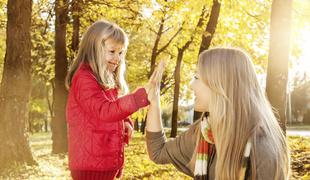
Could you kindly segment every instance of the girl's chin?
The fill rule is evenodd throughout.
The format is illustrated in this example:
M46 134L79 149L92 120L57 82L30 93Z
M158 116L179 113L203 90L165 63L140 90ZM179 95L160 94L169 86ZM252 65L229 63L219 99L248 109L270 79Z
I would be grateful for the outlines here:
M117 67L108 67L108 70L111 72L115 72L115 71Z

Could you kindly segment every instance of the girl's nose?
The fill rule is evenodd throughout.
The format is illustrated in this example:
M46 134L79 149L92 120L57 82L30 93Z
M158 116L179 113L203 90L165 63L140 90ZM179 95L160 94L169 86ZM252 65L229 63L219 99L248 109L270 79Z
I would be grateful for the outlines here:
M117 64L118 63L120 62L121 56L122 55L116 54L115 53L114 60Z

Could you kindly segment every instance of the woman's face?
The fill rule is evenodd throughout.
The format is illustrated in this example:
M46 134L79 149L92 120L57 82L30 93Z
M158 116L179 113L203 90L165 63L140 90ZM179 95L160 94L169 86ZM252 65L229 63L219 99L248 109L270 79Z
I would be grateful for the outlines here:
M196 73L194 77L195 77L190 86L191 88L194 92L195 97L194 104L194 109L195 111L204 112L209 112L209 106L211 91L209 87L204 83L202 81L199 75L199 73Z
M124 52L123 45L116 42L112 39L110 38L105 41L105 54L104 52L105 59L107 63L108 70L111 72L114 72L119 65L122 56Z

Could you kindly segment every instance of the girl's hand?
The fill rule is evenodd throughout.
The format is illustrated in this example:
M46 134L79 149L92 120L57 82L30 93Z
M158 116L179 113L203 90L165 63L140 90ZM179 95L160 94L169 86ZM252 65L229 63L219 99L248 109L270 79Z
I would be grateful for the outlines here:
M128 142L125 143L129 144L129 140L132 138L133 132L133 128L129 122L125 122L124 124L125 128L125 136L129 137L128 138Z

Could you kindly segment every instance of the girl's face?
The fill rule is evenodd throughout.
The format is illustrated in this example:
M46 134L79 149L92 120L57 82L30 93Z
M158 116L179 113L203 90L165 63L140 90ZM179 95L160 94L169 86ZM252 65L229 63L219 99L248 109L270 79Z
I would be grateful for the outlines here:
M195 97L194 104L194 109L195 111L204 112L208 112L209 110L209 106L211 91L209 87L204 83L202 81L198 73L196 73L194 77L194 80L192 81L190 86L191 88L194 92Z
M114 72L119 65L120 62L124 52L124 48L123 45L116 42L112 39L110 38L105 41L105 54L104 52L105 59L107 63L108 70L111 72Z

